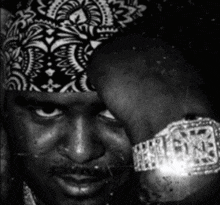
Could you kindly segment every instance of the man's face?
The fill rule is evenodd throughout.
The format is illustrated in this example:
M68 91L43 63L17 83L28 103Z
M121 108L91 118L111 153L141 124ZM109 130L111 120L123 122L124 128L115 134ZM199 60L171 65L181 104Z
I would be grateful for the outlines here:
M104 204L111 200L112 195L116 194L117 190L128 180L131 168L128 168L131 162L131 149L129 141L121 125L109 112L97 96L96 92L80 93L71 93L67 94L59 93L45 93L9 91L6 96L6 112L9 138L12 143L13 151L21 165L22 175L24 179L39 199L46 204L62 205L93 204Z

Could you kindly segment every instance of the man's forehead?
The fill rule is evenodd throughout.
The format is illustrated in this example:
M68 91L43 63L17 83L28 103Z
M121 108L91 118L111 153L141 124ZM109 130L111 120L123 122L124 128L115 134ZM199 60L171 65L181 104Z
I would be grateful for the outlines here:
M95 105L100 105L104 103L99 99L99 98L96 92L92 92L64 93L55 92L51 93L45 92L22 91L6 91L6 98L8 103L15 103L21 105L25 105L43 103L47 103L57 105L69 106L75 104L73 105L79 104L83 105L88 106L92 104Z

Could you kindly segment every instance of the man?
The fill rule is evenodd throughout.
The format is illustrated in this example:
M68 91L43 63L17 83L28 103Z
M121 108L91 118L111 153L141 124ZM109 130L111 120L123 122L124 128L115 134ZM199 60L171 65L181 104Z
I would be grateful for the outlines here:
M143 13L141 12L146 8L135 1L110 1L100 0L96 1L64 0L49 1L45 0L32 0L25 6L21 0L19 11L7 21L5 38L2 47L2 53L4 73L4 127L6 131L11 155L11 164L12 186L7 203L11 205L19 204L32 205L85 205L116 204L129 204L133 197L131 185L132 163L130 142L126 135L122 126L112 115L100 99L87 78L85 67L91 54L96 47Z
M213 93L209 92L210 82L207 85L202 71L191 66L184 59L180 51L159 39L148 38L138 35L128 35L117 39L99 47L94 53L88 70L88 74L99 94L111 112L122 124L125 128L126 132L130 139L133 147L134 166L139 182L139 197L141 204L193 204L216 205L220 203L220 162L219 158L220 144L220 116L216 114L219 108L214 107L210 100Z

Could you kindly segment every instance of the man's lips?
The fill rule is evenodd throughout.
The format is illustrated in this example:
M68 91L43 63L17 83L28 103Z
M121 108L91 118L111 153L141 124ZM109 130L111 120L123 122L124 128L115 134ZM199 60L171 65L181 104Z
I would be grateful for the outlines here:
M108 179L99 178L92 176L76 174L62 174L64 175L55 176L55 179L64 192L64 194L66 194L70 196L79 197L88 197L98 192L108 181Z
M81 198L90 197L100 192L101 188L103 188L106 184L112 180L112 172L100 166L94 166L90 167L86 166L75 166L65 165L67 166L51 167L51 168L49 172L51 176L59 186L65 195Z
M74 174L64 174L60 176L65 180L72 181L76 183L80 183L81 184L91 182L96 182L98 180L97 177L90 176L86 175Z
M79 198L83 198L90 197L96 195L105 189L105 185L111 183L120 179L125 170L123 166L110 166L96 165L98 164L92 165L81 165L67 164L68 163L57 166L53 166L47 171L59 186L65 195Z

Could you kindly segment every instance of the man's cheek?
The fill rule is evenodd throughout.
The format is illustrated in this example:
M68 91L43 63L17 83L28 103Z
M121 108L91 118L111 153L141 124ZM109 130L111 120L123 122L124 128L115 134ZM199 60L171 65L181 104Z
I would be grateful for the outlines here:
M36 125L30 121L24 119L20 119L13 125L15 125L13 130L9 130L9 134L12 141L12 143L14 147L14 151L16 151L18 155L22 155L26 153L37 155L45 152L49 150L54 140L51 140L55 137L54 136L51 132L52 131L45 131L45 128Z

